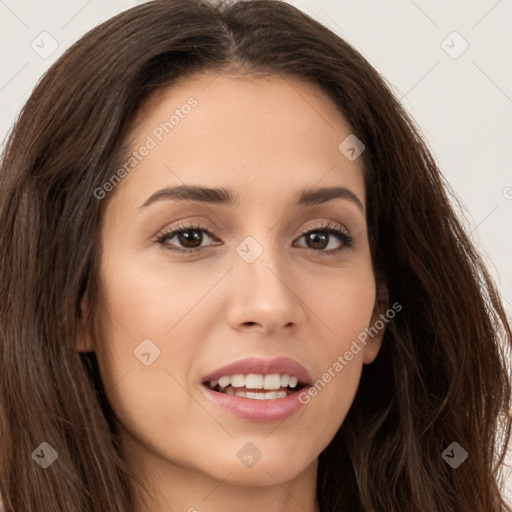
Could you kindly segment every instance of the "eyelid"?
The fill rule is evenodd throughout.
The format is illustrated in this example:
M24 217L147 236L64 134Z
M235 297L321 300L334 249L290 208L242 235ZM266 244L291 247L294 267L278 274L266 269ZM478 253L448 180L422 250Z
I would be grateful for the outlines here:
M308 228L300 230L294 235L294 241L298 240L312 232L326 232L337 237L342 244L341 248L328 250L320 249L314 249L301 246L300 248L309 250L323 256L336 255L340 252L349 248L354 244L355 239L346 227L337 222L323 220ZM151 241L162 244L168 250L183 254L195 254L213 246L224 244L216 243L208 246L195 248L186 248L182 249L173 247L166 246L165 239L173 236L184 231L200 231L204 232L212 239L217 239L213 231L215 230L200 222L186 221L160 231Z
M194 230L206 232L211 238L216 238L209 226L205 225L200 222L186 222L181 222L169 228L165 228L158 233L154 238L153 236L153 242L159 243L158 242L162 243L164 239L172 235L174 235L183 231L190 231ZM183 252L187 252L187 250L183 250Z

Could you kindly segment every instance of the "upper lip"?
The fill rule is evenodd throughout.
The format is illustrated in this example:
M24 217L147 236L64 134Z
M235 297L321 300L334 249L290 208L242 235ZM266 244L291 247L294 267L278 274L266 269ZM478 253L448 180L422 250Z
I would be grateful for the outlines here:
M292 359L284 357L280 357L271 359L267 359L258 357L250 357L229 364L212 372L203 378L203 383L218 379L224 376L230 376L238 374L259 374L263 375L276 374L286 374L297 377L298 381L303 384L311 385L312 380L310 375L306 368L296 361Z

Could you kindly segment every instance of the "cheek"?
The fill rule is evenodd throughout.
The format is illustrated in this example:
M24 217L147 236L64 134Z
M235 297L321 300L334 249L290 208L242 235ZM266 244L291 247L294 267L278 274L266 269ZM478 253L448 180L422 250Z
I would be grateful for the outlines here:
M204 414L193 408L194 403L191 396L185 389L190 366L199 349L194 343L192 334L197 325L192 316L187 316L187 312L198 299L198 294L184 285L183 279L167 283L162 274L136 267L120 259L111 267L104 265L101 276L105 306L102 310L102 328L101 339L96 348L101 377L105 388L108 400L123 431L132 439L137 439L147 450L155 452L167 449L168 439L183 438L187 432L181 418L187 417L187 422L198 425L205 424Z
M322 347L323 361L326 361L325 357L332 359L333 355L345 350L358 335L368 327L374 308L376 296L375 282L371 266L369 262L356 267L340 271L339 275L333 276L323 281L323 288L319 288L316 292L310 290L305 296L313 314L321 320L327 330ZM306 294L306 289L301 293Z
M190 369L200 353L200 344L207 331L204 323L197 322L198 316L206 320L211 317L211 303L207 300L202 300L217 279L210 270L185 272L164 263L146 264L139 259L127 257L111 248L107 256L103 259L100 274L103 298L100 313L102 317L101 342L97 343L96 351L102 379L111 405L120 421L126 425L145 425L144 435L150 438L180 426L176 421L176 411L191 411L192 398L184 389L190 377ZM205 417L197 417L197 424L204 424ZM221 269L219 277L226 271ZM149 414L153 421L148 422Z
M375 299L375 293L373 285L373 281L366 286L360 281L352 286L345 283L346 286L340 288L338 293L333 294L333 299L329 302L328 307L331 328L334 332L333 336L338 348L342 348L368 326L373 312Z
M194 309L211 287L213 277L211 271L206 267L183 270L179 265L172 266L162 259L156 263L138 258L123 257L115 254L109 263L107 259L102 268L101 278L106 309L114 321L137 338L151 338L160 339L169 335L181 319Z
M335 280L331 280L326 293L309 294L308 303L325 326L327 334L319 338L319 342L310 359L317 361L314 386L308 394L304 394L304 403L318 414L322 411L332 411L324 425L329 432L328 436L333 436L343 421L354 399L359 384L363 363L364 344L360 341L361 335L369 327L375 302L375 283L370 264L343 274Z

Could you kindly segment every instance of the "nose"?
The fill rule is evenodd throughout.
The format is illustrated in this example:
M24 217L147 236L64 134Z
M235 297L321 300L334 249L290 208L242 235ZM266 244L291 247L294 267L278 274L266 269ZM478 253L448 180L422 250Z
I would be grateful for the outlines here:
M305 319L304 302L297 285L298 277L286 262L282 247L264 247L263 251L251 264L236 254L233 272L230 273L233 284L231 301L228 310L228 322L235 331L256 331L265 335L288 335L294 332L301 326Z

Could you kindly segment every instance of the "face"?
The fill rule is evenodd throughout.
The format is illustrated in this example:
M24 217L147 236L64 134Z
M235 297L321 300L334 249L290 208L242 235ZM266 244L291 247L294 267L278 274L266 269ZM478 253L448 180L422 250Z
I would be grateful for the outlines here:
M361 158L350 160L337 148L352 131L333 105L311 86L278 77L251 79L203 74L156 92L146 103L135 120L132 136L133 161L127 162L123 179L110 193L101 228L100 284L103 293L98 310L103 327L102 340L85 337L81 350L95 350L108 398L117 416L123 444L141 465L179 468L236 484L267 485L291 480L312 467L343 422L356 393L363 365L374 360L381 344L379 335L355 352L353 342L375 319L376 290L365 220L365 191ZM170 189L189 186L224 190L220 193L185 193ZM313 194L321 189L338 187L335 194ZM316 396L306 393L318 380Z

